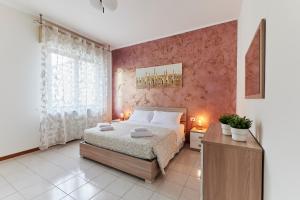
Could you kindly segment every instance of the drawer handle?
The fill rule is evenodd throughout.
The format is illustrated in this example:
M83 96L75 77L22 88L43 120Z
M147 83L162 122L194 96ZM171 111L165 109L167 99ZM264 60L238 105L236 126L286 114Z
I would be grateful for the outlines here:
M200 136L197 138L202 139L202 137Z
M199 144L198 145L201 149L201 144Z

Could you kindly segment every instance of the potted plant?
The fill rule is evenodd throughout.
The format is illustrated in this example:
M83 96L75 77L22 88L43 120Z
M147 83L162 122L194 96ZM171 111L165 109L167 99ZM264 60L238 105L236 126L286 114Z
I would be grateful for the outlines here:
M246 141L249 133L249 128L251 127L252 123L252 121L244 116L245 117L236 116L232 118L229 123L230 127L231 127L232 139L236 141Z
M228 114L226 115L222 115L219 119L220 124L221 122L222 132L225 135L231 135L231 128L229 124L230 120L237 115L229 114Z

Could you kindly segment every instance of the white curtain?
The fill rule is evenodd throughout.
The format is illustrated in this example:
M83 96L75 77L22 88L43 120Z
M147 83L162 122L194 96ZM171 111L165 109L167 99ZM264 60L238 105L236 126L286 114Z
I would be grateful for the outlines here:
M95 47L95 44L86 41L80 38L73 38L70 34L60 32L57 27L43 26L42 33L42 38L41 91L41 118L40 123L41 141L40 148L45 149L53 145L60 144L64 144L69 141L82 138L84 129L95 126L100 121L104 121L109 119L109 113L108 90L110 78L109 71L111 68L111 53L103 48Z

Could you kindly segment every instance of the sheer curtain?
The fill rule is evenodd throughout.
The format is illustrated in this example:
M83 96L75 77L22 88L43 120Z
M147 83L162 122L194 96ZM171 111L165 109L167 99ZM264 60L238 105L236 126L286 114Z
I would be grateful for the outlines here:
M106 121L109 117L109 104L108 99L109 71L111 67L111 53L103 48L95 47L96 45L85 40L77 37L76 38L67 32L61 33L56 26L43 26L42 33L42 49L41 90L41 118L40 123L41 141L40 148L45 149L53 145L60 144L64 144L69 141L82 138L84 129L90 127L94 126L100 121Z

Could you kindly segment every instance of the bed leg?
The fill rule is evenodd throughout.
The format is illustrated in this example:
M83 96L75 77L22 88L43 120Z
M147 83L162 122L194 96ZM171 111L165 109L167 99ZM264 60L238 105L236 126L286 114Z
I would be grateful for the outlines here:
M152 184L152 182L154 181L150 180L145 179L145 183L148 184Z

